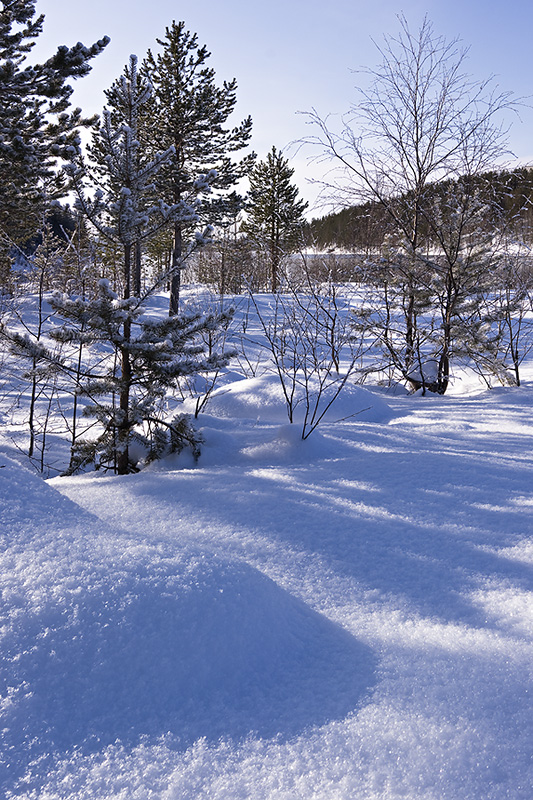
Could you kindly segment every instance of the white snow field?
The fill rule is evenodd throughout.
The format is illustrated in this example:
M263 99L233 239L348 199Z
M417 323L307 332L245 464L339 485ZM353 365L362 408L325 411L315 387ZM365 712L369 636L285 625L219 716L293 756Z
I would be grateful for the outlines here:
M217 391L198 420L206 442L197 465L182 453L125 478L93 474L45 481L24 467L7 437L0 444L1 582L1 794L5 798L122 800L532 800L533 791L533 375L526 373L523 387L484 390L464 375L448 396L407 396L348 385L317 430L303 442L299 425L288 425L274 376L236 380Z

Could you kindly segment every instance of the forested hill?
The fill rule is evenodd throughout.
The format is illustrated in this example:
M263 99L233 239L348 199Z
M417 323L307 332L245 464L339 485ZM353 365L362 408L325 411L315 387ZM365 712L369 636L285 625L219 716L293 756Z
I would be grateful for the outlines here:
M473 190L487 197L487 224L498 224L508 226L530 244L533 240L533 167L522 167L518 169L489 172L470 178ZM339 248L354 252L361 252L381 245L388 229L389 215L385 207L374 201L348 207L313 220L308 225L309 242L321 249ZM454 191L457 181L442 181L425 188L423 203L428 206L440 203Z

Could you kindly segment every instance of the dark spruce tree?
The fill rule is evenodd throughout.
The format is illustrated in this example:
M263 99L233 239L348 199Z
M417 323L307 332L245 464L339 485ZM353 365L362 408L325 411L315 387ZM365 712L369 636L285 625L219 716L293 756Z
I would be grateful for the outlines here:
M250 173L250 188L247 209L247 218L241 228L252 240L257 250L266 256L272 293L279 289L280 268L284 258L297 250L300 243L304 221L303 216L308 204L298 198L298 188L291 183L294 172L280 151L273 147L266 159L257 163Z
M196 182L199 173L209 174L211 194L198 209L202 223L216 224L225 211L224 197L249 170L253 164L254 154L249 154L235 161L233 155L247 146L251 136L252 122L250 116L235 127L225 127L235 107L237 85L235 79L216 86L214 70L207 65L210 54L205 46L199 46L197 36L186 29L184 22L174 23L166 29L164 38L156 41L162 49L157 55L150 50L142 66L142 72L152 84L153 92L143 111L140 132L143 143L153 151L163 151L173 147L173 153L157 175L156 188L158 195L170 204L179 204L196 193L200 196L202 187ZM190 220L176 217L173 226L170 315L178 313L181 270L188 250L187 239L193 231Z
M106 37L89 47L79 43L73 47L61 46L54 55L41 64L27 64L28 56L43 27L44 15L35 17L35 0L3 0L0 11L0 276L5 280L9 267L9 255L14 245L31 238L41 227L46 204L51 195L64 193L64 185L58 184L57 161L64 156L66 148L71 144L77 128L91 121L83 119L79 109L70 110L70 97L73 90L68 80L85 76L90 70L89 61L103 50L110 39Z

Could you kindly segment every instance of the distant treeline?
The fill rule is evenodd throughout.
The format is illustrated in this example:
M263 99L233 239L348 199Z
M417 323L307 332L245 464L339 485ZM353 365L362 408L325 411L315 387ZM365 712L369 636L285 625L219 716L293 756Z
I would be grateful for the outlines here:
M533 243L533 168L523 167L518 169L488 172L459 181L442 181L425 187L423 197L417 199L423 216L425 211L438 205L444 212L453 208L453 197L458 191L464 196L465 190L482 198L486 205L485 226L510 233L527 243ZM350 252L365 253L380 247L392 228L389 210L376 200L345 208L339 211L311 221L307 228L308 243L324 250L337 248ZM404 208L409 196L402 196L401 204ZM429 225L426 234L431 240ZM426 214L429 220L432 216L432 212Z

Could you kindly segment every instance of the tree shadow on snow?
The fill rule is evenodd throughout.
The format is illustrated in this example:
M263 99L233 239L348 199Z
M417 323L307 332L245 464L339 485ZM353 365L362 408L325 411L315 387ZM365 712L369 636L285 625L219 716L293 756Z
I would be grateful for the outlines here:
M21 778L30 761L40 759L39 771L47 770L47 759L76 747L98 749L117 740L132 745L144 736L157 737L170 732L184 748L202 736L213 742L221 737L240 738L250 733L260 737L287 739L313 726L344 717L358 707L374 682L375 661L369 649L340 628L302 603L250 566L197 557L177 574L170 569L154 578L131 576L131 580L99 587L71 602L50 606L41 617L30 618L11 636L6 683L14 699L4 724L5 789Z
M264 537L321 557L340 575L351 577L366 588L381 591L386 599L395 595L408 603L415 612L442 620L487 627L486 612L472 601L472 594L488 579L511 581L526 590L533 586L532 565L506 559L504 549L530 536L533 505L524 506L519 498L531 496L532 465L500 454L490 436L477 438L474 444L452 439L440 441L431 436L366 427L363 441L358 442L356 429L350 444L348 428L338 442L330 435L324 458L310 463L303 448L301 463L257 464L245 470L239 465L234 481L228 468L217 473L210 470L208 482L200 470L196 480L194 470L180 477L186 491L170 493L164 474L140 476L134 490L165 506L175 502L180 518L186 519L201 506L206 530L210 517L230 531L242 531L243 541L249 541L248 528ZM177 473L168 473L167 482L175 486ZM233 537L239 547L239 535Z

